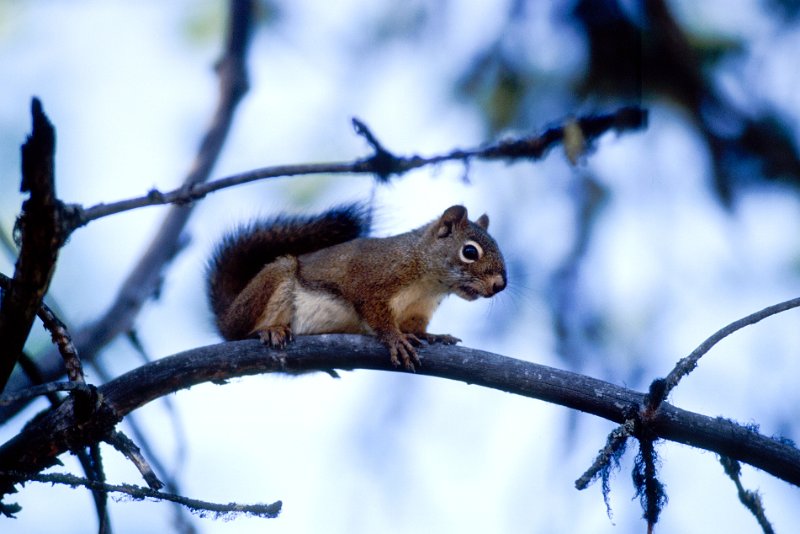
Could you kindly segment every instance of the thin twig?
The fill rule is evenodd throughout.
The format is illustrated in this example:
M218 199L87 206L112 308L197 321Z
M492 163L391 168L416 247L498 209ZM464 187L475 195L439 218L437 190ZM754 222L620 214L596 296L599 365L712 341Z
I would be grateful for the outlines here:
M27 377L30 383L39 386L44 384L44 380L37 365L29 355L23 351L19 361L19 365L23 372ZM23 390L8 394L9 399L18 394L22 394L20 400L9 400L9 405L19 405L20 403L27 402L32 398L41 394L45 395L52 405L56 405L61 401L61 397L57 394L58 388L54 391L42 393L35 393L30 396L24 394L31 388L27 388ZM70 388L80 385L75 382L55 382L61 384L70 384ZM0 410L6 404L0 403ZM6 398L6 396L2 396L0 399Z
M37 313L45 328L50 332L52 341L56 344L63 359L69 380L85 384L85 378L84 373L77 349L74 344L66 326L44 302L42 302Z
M145 434L141 427L137 413L132 413L127 416L125 421L135 441L142 450L143 454L149 458L154 472L159 473L164 480L164 487L168 491L174 493L181 493L178 483L175 477L176 473L174 469L170 472L155 450L150 445L150 441ZM94 370L98 376L99 380L104 383L111 381L114 377L110 374L103 363L98 360L94 366ZM177 424L177 413L172 420L172 424L168 425L170 432L176 432ZM166 404L170 403L170 399L163 397L160 400ZM143 363L148 363L152 360L146 359ZM179 438L176 435L176 442Z
M44 327L50 332L52 340L57 346L65 364L68 378L73 381L85 383L85 379L82 367L77 351L66 326L49 306L42 301L36 313L42 322ZM5 275L0 272L0 289L6 291L11 288L13 281Z
M180 493L175 477L184 463L187 447L187 438L180 414L172 398L167 396L160 399L170 421L169 427L175 442L175 454L171 464L171 472L168 472L149 445L138 425L129 417L127 421L146 455L150 457L155 468L163 474L167 490L176 493ZM127 337L133 348L141 357L142 363L149 363L154 360L148 354L135 331L130 331ZM106 383L112 377L102 380ZM102 373L107 374L104 368Z
M99 526L98 530L99 534L111 534L111 527L108 504L108 492L100 487L91 489L96 505ZM84 465L89 480L102 485L106 484L106 477L99 443L94 443L89 448L89 458L91 463L88 469Z
M100 204L84 209L77 207L76 225L84 225L99 218L147 206L170 204L187 205L215 191L264 179L316 174L374 174L385 180L392 175L400 175L421 167L452 161L468 161L472 159L516 161L514 160L534 160L542 157L553 147L565 139L564 125L553 126L536 135L505 140L499 142L468 149L456 149L446 153L425 157L417 155L402 157L394 155L385 148L362 121L354 119L357 133L365 137L375 151L373 156L348 162L339 162L272 166L240 173L205 183L189 184L168 192L153 190L143 196L107 204ZM609 130L622 131L641 128L646 122L646 110L628 107L609 114L592 115L570 120L569 125L579 124L584 130L584 137L590 142Z
M725 472L732 480L736 486L738 495L740 501L754 516L765 534L774 534L774 530L767 517L760 494L756 491L746 490L743 486L740 479L741 469L739 462L723 454L719 458Z
M608 435L606 444L598 453L598 455L590 468L576 480L575 485L576 489L581 490L585 489L600 475L602 471L607 469L629 437L633 435L632 421L627 421L623 424L618 426Z
M86 384L81 363L66 327L49 307L42 301L37 312L45 327L51 334L52 339L58 346L64 360L70 382L41 384L13 394L0 397L0 405L8 404L24 399L46 394L53 405L57 405L61 400L55 393L59 391L75 391L83 394L80 400L84 410L92 399L94 390ZM75 451L87 477L104 482L104 476L98 443L90 446L89 453L83 448ZM98 517L100 534L112 534L107 504L107 493L92 490L93 498ZM22 353L19 362L32 379L41 381L36 363L31 361L26 354ZM12 280L0 273L0 287L5 291L11 287Z
M282 502L278 501L270 504L245 504L231 503L225 504L208 502L159 491L150 488L127 484L122 485L103 483L68 474L54 474L40 474L26 477L28 481L43 483L67 485L71 487L84 487L88 489L110 493L122 493L136 500L150 499L173 502L182 505L201 517L205 517L210 514L217 519L231 519L240 515L245 515L266 518L274 518L278 516L281 510ZM2 476L20 477L21 473L9 472L4 472Z
M92 491L93 500L98 518L99 530L101 532L105 529L110 529L110 523L108 514L107 499L107 494L97 491ZM79 461L87 479L96 480L96 473L93 458L88 449L79 449L74 452Z
M133 441L120 431L112 431L106 438L106 442L110 444L130 460L137 468L145 481L151 489L158 490L165 486L159 479L145 458L143 457L139 448Z
M733 322L718 331L704 341L688 356L680 360L664 380L663 391L659 396L651 396L649 403L651 409L657 408L661 401L666 398L674 387L678 385L681 379L693 371L696 367L700 358L708 352L722 339L745 327L756 323L768 317L800 306L800 298L794 298L765 308Z
M29 388L0 396L0 406L9 405L24 400L31 399L38 396L47 395L60 391L82 391L88 393L91 387L84 383L70 381L68 382L52 382L29 387Z
M576 480L575 487L579 490L584 490L599 477L602 481L602 493L608 517L612 516L610 501L610 476L613 468L619 468L619 462L626 449L628 438L633 435L635 422L631 419L616 428L608 435L606 445L601 449L592 465L583 475Z

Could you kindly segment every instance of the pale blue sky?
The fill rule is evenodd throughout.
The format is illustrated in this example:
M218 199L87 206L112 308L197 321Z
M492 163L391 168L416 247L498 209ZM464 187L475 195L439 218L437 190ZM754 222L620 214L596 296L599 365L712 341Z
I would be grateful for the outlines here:
M460 165L420 170L376 191L369 177L312 177L257 183L210 195L198 208L189 226L190 244L169 268L160 300L144 307L136 328L149 354L156 358L217 341L205 304L202 266L216 238L240 220L284 210L320 209L339 201L375 197L377 234L388 235L422 225L453 203L465 203L474 217L485 211L510 263L510 288L491 301L469 303L450 297L436 315L430 330L459 336L467 346L560 367L546 296L550 278L570 246L573 189L581 172L591 172L611 193L578 280L580 305L605 312L607 344L580 371L641 390L722 325L765 306L800 295L797 195L779 187L748 191L728 213L710 193L710 159L688 119L662 102L652 106L649 129L642 133L604 137L583 165L573 169L559 150L537 163L471 165L468 184ZM136 414L165 463L178 467L185 495L209 501L285 502L280 519L194 520L200 532L383 532L640 532L645 529L630 481L631 453L612 482L613 523L606 515L598 485L579 493L573 486L614 426L608 422L543 403L443 380L357 370L334 382L328 376L247 378L224 386L206 385L173 396L186 438L186 457L176 460L176 442L163 404L149 405ZM18 210L18 147L28 132L30 96L38 95L58 131L57 188L63 200L88 205L175 187L186 171L215 102L216 82L211 67L220 46L214 29L193 38L188 21L214 23L215 2L0 2L0 160L0 223L8 233ZM491 2L472 2L445 10L413 40L402 34L376 44L377 27L412 13L399 9L393 20L388 3L352 0L337 3L285 2L280 20L256 33L249 58L252 87L242 105L214 177L274 164L354 159L368 153L364 141L353 134L350 117L362 117L390 150L428 154L487 141L483 121L474 108L453 98L452 85L464 64L495 37L507 9ZM766 434L786 433L797 441L800 331L794 311L748 329L723 342L673 394L672 403L687 409L759 424ZM76 232L63 251L51 292L73 326L93 318L107 305L164 214L164 208L148 208L98 221ZM679 12L691 25L724 35L744 35L751 46L742 62L725 71L720 83L742 103L768 105L799 119L797 32L777 27L746 1L737 8L701 10L681 1ZM713 454L662 443L662 477L670 499L659 525L659 532L759 532ZM30 483L11 499L24 507L16 521L2 520L2 532L90 532L96 525L89 493ZM580 41L557 19L557 8L537 4L523 58L558 83L584 64ZM744 485L762 492L770 519L780 533L800 523L799 490L745 466ZM110 507L115 533L165 531L172 512L166 504L119 502ZM554 91L546 103L536 104L531 132L573 111L591 111L593 106ZM104 363L114 375L140 364L131 348L120 340L106 350ZM109 448L104 454L110 481L140 483L134 469ZM4 441L27 419L23 416L0 432ZM0 255L0 271L9 272L10 258ZM67 470L81 472L72 458L64 457ZM39 347L49 341L37 331Z

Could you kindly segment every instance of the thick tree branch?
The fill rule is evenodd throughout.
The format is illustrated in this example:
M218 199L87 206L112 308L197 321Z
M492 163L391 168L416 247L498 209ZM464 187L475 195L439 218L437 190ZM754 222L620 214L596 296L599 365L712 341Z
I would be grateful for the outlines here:
M0 447L0 471L34 474L51 465L62 452L105 438L125 415L156 398L204 382L218 382L236 377L270 372L297 373L335 369L366 369L394 371L382 345L372 338L352 335L302 336L285 351L268 350L256 340L226 343L199 348L158 360L133 370L98 388L100 402L95 413L78 424L71 398L35 419L22 432ZM551 402L622 423L633 413L644 410L645 395L610 383L577 374L469 348L438 345L419 349L422 362L419 374L451 379ZM800 486L800 451L786 441L762 435L752 428L721 418L713 418L683 410L664 403L648 420L648 429L654 437L675 441L728 456L756 467L792 484ZM0 494L7 494L21 478L0 477Z
M22 147L22 178L21 191L30 193L29 199L24 202L16 228L20 233L20 250L10 287L3 291L3 297L0 303L0 393L4 389L19 359L36 315L54 272L58 251L64 240L61 224L62 206L55 195L54 162L56 138L54 128L45 114L38 99L34 98L31 105L32 123L32 132Z
M356 131L366 139L375 152L373 156L349 162L285 165L264 168L230 176L205 183L200 180L189 179L179 188L166 193L152 191L145 196L109 204L101 204L84 210L76 206L72 207L73 223L76 227L102 217L146 206L175 203L159 234L121 289L116 300L100 320L77 331L74 340L85 361L92 361L96 353L119 334L130 330L141 305L154 293L160 279L161 269L177 251L179 233L188 216L189 205L209 193L237 185L268 178L324 173L329 174L374 174L384 180L393 175L399 175L420 167L451 161L468 162L473 159L503 159L509 161L541 158L553 147L565 141L566 131L578 127L586 147L607 131L620 132L642 128L647 122L647 111L637 107L625 107L612 113L584 116L548 128L534 136L505 140L469 149L458 149L442 154L426 157L416 155L405 157L396 156L387 150L361 121L354 120ZM41 373L46 381L56 380L62 372L49 353L42 361ZM25 404L19 403L6 407L0 407L0 423L13 416ZM23 389L31 385L20 375L13 385L12 390ZM181 220L179 228L172 223ZM202 146L207 146L208 135ZM222 107L232 114L232 109ZM223 96L221 102L228 102Z

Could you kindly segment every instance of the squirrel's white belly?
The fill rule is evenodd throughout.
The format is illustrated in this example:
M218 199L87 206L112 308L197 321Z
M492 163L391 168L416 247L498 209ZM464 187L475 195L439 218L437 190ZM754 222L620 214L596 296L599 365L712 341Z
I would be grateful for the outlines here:
M294 293L294 314L291 326L292 331L296 335L330 333L371 333L369 329L362 321L350 303L328 292L306 289L298 284Z

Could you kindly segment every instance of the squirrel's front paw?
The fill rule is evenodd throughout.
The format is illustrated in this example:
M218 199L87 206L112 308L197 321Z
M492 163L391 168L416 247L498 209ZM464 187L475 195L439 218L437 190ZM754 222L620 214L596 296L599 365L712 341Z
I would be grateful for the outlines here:
M272 348L285 349L287 344L293 340L293 335L289 325L278 325L276 326L272 326L262 329L257 332L259 338L264 345Z
M382 336L382 340L389 350L391 363L397 367L402 363L405 368L410 371L415 371L415 364L419 366L421 363L414 347L422 344L419 338L413 334L399 333L388 336Z

